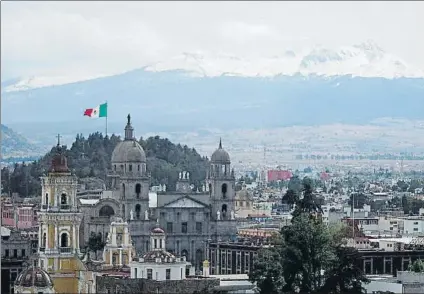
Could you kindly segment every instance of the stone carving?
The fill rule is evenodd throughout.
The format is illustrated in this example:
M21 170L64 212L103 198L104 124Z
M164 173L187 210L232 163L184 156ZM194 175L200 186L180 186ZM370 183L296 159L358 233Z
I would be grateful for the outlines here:
M145 220L149 220L149 213L147 209L145 212Z
M179 179L182 179L182 174L183 173L179 172Z
M221 218L221 214L219 210L217 212L217 220L220 220Z
M190 176L189 172L187 172L186 177L186 179L189 179L189 174Z
M231 220L235 220L235 214L234 210L231 210Z
M134 218L134 214L133 210L130 210L130 220L133 220Z

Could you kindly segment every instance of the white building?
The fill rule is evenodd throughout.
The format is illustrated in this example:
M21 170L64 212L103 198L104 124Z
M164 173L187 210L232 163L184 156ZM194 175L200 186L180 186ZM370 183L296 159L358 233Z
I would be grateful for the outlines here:
M404 219L404 233L407 234L420 234L424 232L424 218L418 217L412 217L414 218L410 218Z
M165 249L165 233L161 228L157 227L151 231L150 244L150 251L143 255L138 261L134 260L130 263L131 273L131 278L135 278L154 279L158 281L171 280L181 280L186 279L186 269L191 267L190 263L186 261L185 257L176 257Z

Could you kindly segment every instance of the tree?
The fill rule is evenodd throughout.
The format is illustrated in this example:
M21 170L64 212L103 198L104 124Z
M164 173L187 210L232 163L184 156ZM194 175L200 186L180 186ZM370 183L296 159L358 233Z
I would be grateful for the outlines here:
M292 225L281 229L280 238L275 237L272 248L262 249L255 260L252 272L249 276L251 281L255 282L261 293L330 293L334 294L349 293L359 293L363 292L362 285L368 281L361 269L357 264L357 258L360 258L358 251L354 248L343 247L349 230L345 225L327 227L319 216L321 208L313 199L312 187L308 181L303 181L303 199L296 200L297 211L293 212Z
M89 250L94 252L96 260L97 260L97 255L98 251L103 250L106 244L102 239L102 237L100 233L96 234L93 232L92 232L89 238L88 245Z
M257 286L260 289L259 294L276 294L281 293L282 288L284 284L282 274L282 265L281 256L276 247L268 249L261 249L258 253L258 258L254 262L252 271L249 273L249 277L251 280L256 282Z
M411 271L418 273L420 273L424 272L424 262L420 259L417 260L413 262L413 263L409 265L408 270Z

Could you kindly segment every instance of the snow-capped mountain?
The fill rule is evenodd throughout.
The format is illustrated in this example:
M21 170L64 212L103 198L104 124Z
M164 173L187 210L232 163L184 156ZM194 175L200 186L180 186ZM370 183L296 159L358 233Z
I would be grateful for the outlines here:
M242 77L273 77L281 75L293 76L298 74L306 76L313 75L326 76L330 77L348 75L355 77L381 77L389 79L401 77L424 77L424 71L408 65L401 59L385 51L371 40L361 44L333 49L321 46L296 51L287 49L277 56L267 57L251 58L222 53L200 52L187 52L180 55L155 64L145 66L143 70L151 72L161 72L177 70L185 71L189 76L197 77L237 76ZM2 92L10 92L23 91L38 88L68 84L98 78L105 75L87 77L35 77L19 79L12 82L2 83Z
M327 76L335 76L348 75L364 77L382 77L386 78L407 77L424 77L424 71L413 68L400 59L385 51L372 41L368 41L359 45L347 46L335 49L331 49L320 46L295 52L294 50L286 50L280 56L266 57L251 59L225 54L212 54L199 52L193 53L184 53L174 58L147 67L146 70L153 71L184 70L195 76L219 76L224 75L254 77L271 77L279 75L287 75L291 76L297 74L308 75L313 74Z

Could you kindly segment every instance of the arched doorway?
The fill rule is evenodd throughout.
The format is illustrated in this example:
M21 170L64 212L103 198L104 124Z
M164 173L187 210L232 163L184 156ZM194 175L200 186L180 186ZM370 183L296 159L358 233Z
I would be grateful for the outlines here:
M115 213L112 207L108 205L106 205L102 207L99 212L99 216L102 217L109 217L115 215Z
M224 204L223 203L221 211L222 213L223 218L225 218L227 214L227 206L228 205Z
M140 204L138 204L135 206L136 218L139 219L140 219L141 208Z
M136 197L139 198L141 193L141 184L137 183L135 187L135 189Z

